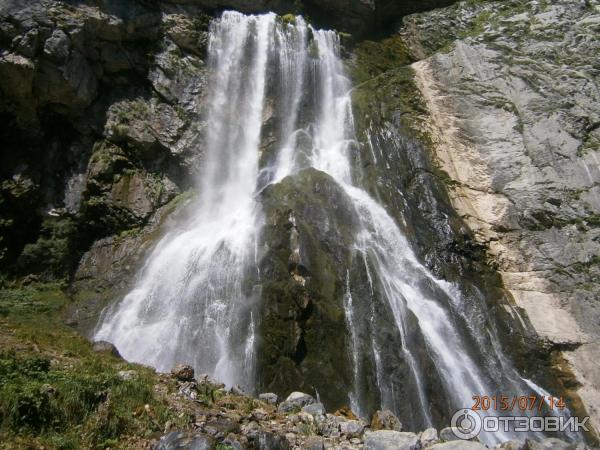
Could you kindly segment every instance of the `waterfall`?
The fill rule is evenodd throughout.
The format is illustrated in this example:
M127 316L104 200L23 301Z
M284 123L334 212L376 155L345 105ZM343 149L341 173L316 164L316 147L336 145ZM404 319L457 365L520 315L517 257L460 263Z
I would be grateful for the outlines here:
M254 196L258 171L260 131L263 115L267 68L275 24L275 14L249 17L226 11L219 20L212 22L208 47L209 63L212 73L206 111L207 128L204 167L199 177L200 195L190 220L164 237L148 257L133 290L105 313L94 338L113 341L126 359L151 365L162 371L167 371L177 362L193 363L197 371L209 373L229 385L238 384L251 390L254 353L255 308L257 298L245 288L244 281L256 267L255 256L256 231L261 212Z
M361 185L352 159L357 147L352 110L351 85L339 56L340 45L337 33L311 28L299 16L289 25L273 14L249 16L227 11L211 25L208 52L211 71L206 108L206 145L202 171L198 183L200 194L189 219L165 235L147 258L130 293L105 311L94 336L114 343L126 359L149 364L164 372L180 361L192 363L198 371L207 372L229 385L239 384L252 391L258 326L260 320L259 293L251 287L261 284L257 268L257 241L263 219L257 192L311 166L331 176L351 201L359 228L354 239L354 262L366 275L370 287L361 295L348 270L343 303L348 329L348 344L353 380L348 400L355 411L365 415L366 362L371 361L381 406L396 410L403 399L398 398L398 387L403 384L414 400L410 404L413 424L424 427L433 423L431 391L436 390L450 409L445 415L473 404L472 395L526 395L532 391L545 392L520 376L502 354L495 332L469 325L474 317L485 317L484 305L465 305L458 287L434 277L419 260L397 222ZM394 379L381 351L389 345L375 333L383 314L377 304L388 310L401 345L396 351L407 365L402 379ZM481 436L488 443L510 438L510 433ZM434 372L441 385L429 379Z

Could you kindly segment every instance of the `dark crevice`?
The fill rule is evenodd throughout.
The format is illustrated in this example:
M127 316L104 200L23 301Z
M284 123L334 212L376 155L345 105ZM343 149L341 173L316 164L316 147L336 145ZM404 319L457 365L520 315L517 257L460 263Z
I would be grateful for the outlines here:
M296 346L296 350L294 355L292 359L293 359L296 364L296 365L300 365L305 358L307 354L307 348L304 335L305 333L303 330L302 333L298 342Z

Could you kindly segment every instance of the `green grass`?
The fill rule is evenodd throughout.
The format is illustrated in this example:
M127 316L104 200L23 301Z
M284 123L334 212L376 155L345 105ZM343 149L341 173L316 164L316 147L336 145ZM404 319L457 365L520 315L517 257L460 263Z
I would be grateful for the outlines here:
M57 283L32 286L0 289L0 449L38 448L42 446L47 449L120 448L125 437L141 440L159 436L166 422L177 423L188 418L174 416L165 399L155 393L154 386L160 381L152 369L130 364L111 355L94 353L89 342L61 323L62 310L70 301ZM139 376L131 380L122 380L117 373L122 370L135 370Z

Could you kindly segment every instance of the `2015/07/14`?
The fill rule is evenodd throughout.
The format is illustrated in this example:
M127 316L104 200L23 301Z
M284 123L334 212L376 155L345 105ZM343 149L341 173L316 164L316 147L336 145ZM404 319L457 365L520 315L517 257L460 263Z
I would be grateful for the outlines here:
M542 411L544 404L551 409L564 409L566 406L564 399L551 396L539 396L535 395L527 396L505 396L507 395L482 396L476 395L471 398L475 401L471 410L481 410L486 411L490 410L501 411L513 411L516 409L520 411L534 411L532 410Z

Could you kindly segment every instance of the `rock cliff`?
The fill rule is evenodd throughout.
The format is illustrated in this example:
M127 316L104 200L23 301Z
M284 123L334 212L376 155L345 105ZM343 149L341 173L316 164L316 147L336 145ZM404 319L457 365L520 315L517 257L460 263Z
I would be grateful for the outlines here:
M453 206L474 232L477 242L485 245L488 260L498 271L506 288L544 342L556 368L568 380L571 370L578 381L566 385L575 397L579 397L598 428L600 366L594 363L600 355L598 301L599 252L600 172L597 153L600 149L599 68L600 45L595 37L600 27L600 10L595 2L521 2L515 1L460 5L424 15L411 16L405 20L401 33L413 57L422 60L412 65L416 83L428 109L425 127L429 132L438 165L448 176L448 190Z

